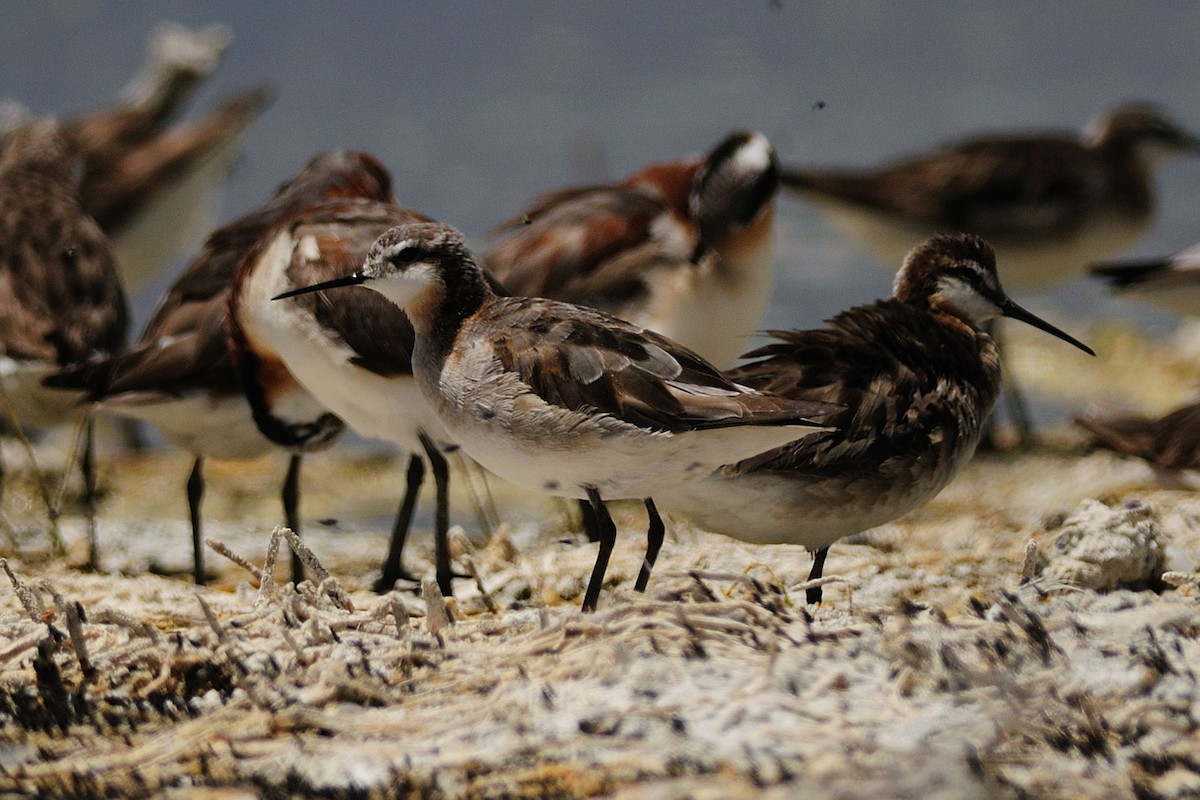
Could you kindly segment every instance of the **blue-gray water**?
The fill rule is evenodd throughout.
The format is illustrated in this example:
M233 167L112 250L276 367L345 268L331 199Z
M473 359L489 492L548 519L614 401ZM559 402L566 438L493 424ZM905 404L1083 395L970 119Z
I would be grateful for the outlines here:
M110 102L140 66L146 37L157 21L230 24L235 38L220 69L198 98L198 106L234 89L269 82L278 88L277 100L253 130L243 162L229 185L226 218L254 206L316 151L341 145L372 150L392 169L402 202L460 227L475 240L540 190L622 175L652 161L704 150L731 128L753 127L770 136L785 160L863 165L924 148L966 132L1028 127L1077 129L1103 109L1129 98L1155 100L1193 130L1200 129L1197 91L1200 86L1200 4L1127 2L727 2L582 3L546 2L427 3L401 2L90 2L6 3L0 35L0 96L16 97L39 112L71 113ZM810 326L837 310L887 293L891 277L799 203L785 199L781 209L780 289L767 325ZM1199 239L1200 160L1170 164L1162 175L1160 219L1134 253L1173 252ZM1083 281L1034 303L1041 308L1095 309L1107 315L1137 313L1153 326L1154 316L1109 300L1102 289ZM137 299L143 319L157 292Z

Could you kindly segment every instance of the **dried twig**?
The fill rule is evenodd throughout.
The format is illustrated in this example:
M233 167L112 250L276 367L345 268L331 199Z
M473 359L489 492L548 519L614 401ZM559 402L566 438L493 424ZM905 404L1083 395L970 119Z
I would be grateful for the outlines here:
M277 596L277 588L275 582L275 571L282 534L283 526L276 526L270 536L262 569L259 574L259 603L269 602Z
M1023 586L1029 583L1035 579L1039 572L1039 565L1041 558L1037 542L1031 538L1026 544L1024 548L1024 555L1021 569L1019 585Z
M394 592L390 592L387 599L389 603L391 614L395 622L398 638L406 638L411 631L411 627L408 615L408 611L399 595Z
M262 584L263 570L256 566L246 558L233 551L221 541L206 537L205 542L210 549L241 567L251 573L255 580L259 582L260 588Z
M315 576L319 591L325 594L339 607L347 611L354 611L354 605L336 577L332 576L313 552L294 531L286 527L279 527L275 529L280 531L287 541L291 549L300 559L306 568Z
M95 671L88 654L86 640L83 630L85 614L81 605L77 602L69 602L44 578L39 584L50 592L56 607L65 619L69 637L84 677L89 680L94 676Z
M439 589L436 583L424 578L421 585L422 596L426 603L426 624L428 633L438 638L439 642L443 641L440 631L453 624L453 619L450 615Z
M1161 580L1165 583L1177 589L1187 587L1194 589L1200 588L1200 575L1178 571L1166 571L1161 576Z
M37 592L26 585L15 575L6 559L0 559L0 566L8 576L14 588L15 593L26 612L35 623L49 622L44 604L40 596Z

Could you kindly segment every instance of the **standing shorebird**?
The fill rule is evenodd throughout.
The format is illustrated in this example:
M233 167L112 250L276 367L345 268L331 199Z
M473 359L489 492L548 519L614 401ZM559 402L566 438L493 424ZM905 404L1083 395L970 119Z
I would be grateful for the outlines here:
M1196 245L1169 257L1109 262L1092 265L1089 272L1105 281L1120 295L1144 300L1174 313L1194 317L1200 317L1200 245Z
M265 87L236 93L220 101L216 107L191 120L176 121L177 114L199 85L215 70L232 37L225 26L214 25L195 32L169 23L156 29L149 44L147 62L116 105L74 117L63 124L64 133L83 160L83 176L80 183L81 202L108 235L127 289L133 293L145 287L174 257L194 250L218 221L224 183L240 155L250 124L268 104L273 93Z
M426 222L392 228L373 244L362 268L352 275L284 293L277 299L353 285L374 289L405 311L414 327L413 367L417 385L452 438L470 457L513 483L540 493L590 500L601 529L600 551L583 602L584 611L594 611L616 534L604 500L648 498L661 489L701 477L724 460L746 457L796 438L817 425L808 417L829 413L827 404L788 400L735 385L697 355L665 338L595 310L539 298L501 297L493 291L456 229ZM662 527L650 503L652 535Z
M816 203L835 225L866 245L885 264L897 264L911 247L935 232L966 232L982 236L995 246L1005 284L1011 288L1036 289L1079 276L1089 263L1108 258L1132 244L1148 229L1155 207L1152 181L1155 170L1172 156L1200 152L1200 140L1148 105L1126 105L1110 111L1082 137L1061 134L985 136L954 142L933 151L872 169L858 171L784 168L782 186ZM1028 436L1033 429L1011 379L1005 386L1008 404L1021 435Z
M375 160L358 153L336 152L319 155L260 208L212 233L203 248L169 290L134 348L120 357L53 377L52 385L87 389L90 399L108 411L152 422L173 445L194 455L195 460L187 486L196 583L204 583L200 504L204 490L203 459L236 460L255 458L281 445L292 453L282 495L287 525L299 532L299 472L301 452L330 445L342 431L342 423L302 389L284 368L273 372L270 385L247 386L234 365L228 308L233 279L240 262L277 226L324 201L342 197L389 198L391 181ZM299 564L293 560L293 573L299 577ZM277 439L268 439L258 422Z
M77 416L78 393L54 392L41 386L42 378L64 367L117 353L125 343L128 321L124 294L103 232L78 202L78 167L57 124L42 120L30 123L7 136L0 163L0 379L5 402L20 423L36 426L58 425ZM94 515L96 482L93 457L93 432L90 416L86 422L83 467L88 514L89 566L97 563Z
M981 136L950 143L931 152L863 171L784 168L782 186L817 203L835 224L852 234L887 264L899 263L912 246L936 232L966 232L982 236L994 246L1006 286L1032 290L1079 276L1087 265L1111 256L1135 242L1149 227L1155 206L1152 178L1156 169L1173 156L1200 152L1200 140L1150 106L1130 105L1111 110L1082 137L1061 134Z
M763 134L742 130L728 135L703 157L652 165L618 183L565 189L543 195L517 217L496 229L502 238L484 255L484 265L515 295L545 297L601 310L677 341L718 366L730 364L759 330L769 302L774 276L773 230L775 201L779 184L779 167L773 147ZM588 500L580 500L581 515L591 541L600 535Z
M393 442L410 454L406 491L397 515L388 552L374 589L390 591L399 579L418 580L403 567L403 550L425 474L424 458L429 461L436 485L435 542L436 579L443 595L452 594L452 571L448 541L449 515L449 468L442 451L448 441L443 427L415 384L412 367L413 329L405 313L379 294L360 288L272 303L271 298L288 290L343 277L360 268L372 244L390 228L410 222L428 222L428 218L388 202L353 200L326 203L277 228L272 239L239 269L231 299L234 334L240 343L242 374L252 375L261 369L253 355L260 348L276 353L286 367L310 392L361 435Z
M1060 338L1091 354L1086 346L1017 305L1008 297L997 278L995 253L980 237L937 235L910 251L897 275L892 298L844 311L816 330L772 332L776 341L746 355L753 360L726 373L732 381L789 398L837 403L845 409L829 418L832 429L724 467L705 479L656 494L663 508L682 513L706 529L758 544L799 543L815 554L810 579L820 578L829 546L840 538L883 524L913 509L935 496L971 458L1002 385L997 346L979 324L997 315L1020 320ZM808 589L808 602L820 602L821 588Z
M484 265L515 295L543 297L599 309L679 342L716 365L729 365L758 331L769 303L773 281L773 219L780 169L768 138L756 132L732 132L702 158L655 164L618 183L559 190L539 198L519 216L497 228L502 237L484 256Z

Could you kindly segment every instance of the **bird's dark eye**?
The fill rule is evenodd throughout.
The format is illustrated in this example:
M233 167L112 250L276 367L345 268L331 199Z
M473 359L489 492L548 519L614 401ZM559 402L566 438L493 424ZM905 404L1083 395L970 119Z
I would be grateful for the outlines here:
M63 262L69 266L74 265L76 261L77 255L76 251L74 247L67 247L62 252Z

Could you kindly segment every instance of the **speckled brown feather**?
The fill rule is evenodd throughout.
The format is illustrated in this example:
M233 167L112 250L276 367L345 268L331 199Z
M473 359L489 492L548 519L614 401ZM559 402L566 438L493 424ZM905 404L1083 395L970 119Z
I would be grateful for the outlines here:
M803 331L771 331L777 340L746 355L755 360L726 373L732 381L785 396L839 404L845 409L828 420L834 428L730 467L731 474L752 470L783 470L834 479L841 469L864 473L882 472L886 461L903 458L933 458L947 463L955 457L962 437L977 437L984 420L997 400L1002 380L995 343L984 332L965 325L938 325L928 310L892 298L845 311L828 321L825 328Z
M469 342L476 328L489 331L488 342L501 366L512 371L546 402L576 411L597 411L652 430L678 432L736 425L805 424L806 420L830 414L830 405L743 392L700 356L665 338L597 311L537 298L503 298L487 304L462 327L458 339Z
M1135 105L1118 109L1109 114L1099 135L1091 140L1060 134L973 137L945 145L928 154L900 160L878 169L861 171L790 168L783 171L783 186L817 197L826 197L898 216L934 230L971 232L994 240L1067 235L1101 212L1133 219L1146 218L1154 206L1149 176L1138 157L1137 144L1157 137L1186 139L1182 131L1170 131L1170 124L1152 109Z
M1099 210L1137 217L1148 213L1153 205L1150 189L1131 153L1126 153L1114 170L1078 141L1065 137L1032 140L975 139L952 144L929 155L913 158L867 173L785 170L783 181L786 187L834 198L916 221L936 230L969 231L990 238L1058 234L1074 230Z
M682 226L687 224L687 192L679 199L679 191L665 192L663 187L638 174L623 183L570 189L544 195L518 217L496 228L504 236L484 255L483 264L516 295L550 297L567 302L582 303L611 312L640 299L648 291L647 276L663 258L651 236L651 224L663 214L672 214ZM669 171L663 166L646 173L669 180L664 185L672 188L680 182L678 173L685 173L688 184L699 163L692 163Z
M229 296L238 265L259 239L278 224L329 198L361 196L384 198L391 197L391 177L372 156L347 150L318 155L292 180L280 187L268 202L243 217L213 232L201 250L166 294L143 333L138 345L123 356L83 369L48 378L47 385L88 389L93 400L129 392L179 394L192 388L222 394L241 394L244 385L230 356L230 333L227 320Z
M123 294L106 238L94 220L83 211L78 200L75 164L55 123L37 120L11 135L0 161L0 345L9 357L63 366L118 352L125 342L128 318Z

